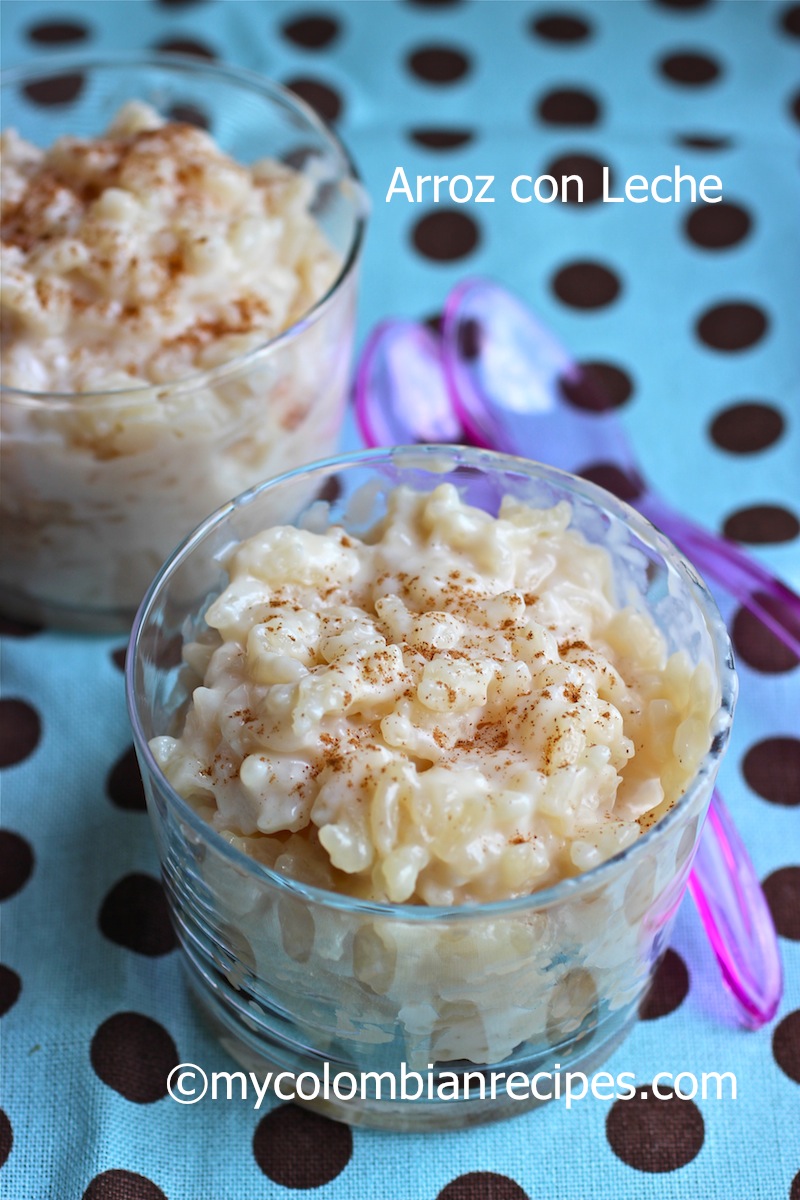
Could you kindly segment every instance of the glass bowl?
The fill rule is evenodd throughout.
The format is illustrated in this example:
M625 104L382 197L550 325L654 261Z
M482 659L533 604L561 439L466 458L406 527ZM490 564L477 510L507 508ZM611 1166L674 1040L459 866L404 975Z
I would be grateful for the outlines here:
M127 666L128 704L167 893L191 988L227 1049L248 1069L299 1075L297 1099L344 1121L401 1129L447 1128L512 1115L543 1102L554 1087L547 1074L594 1070L628 1034L667 942L687 881L718 766L727 741L736 689L728 636L711 596L675 548L631 508L588 482L534 462L474 449L431 446L368 452L335 459L285 475L246 493L209 518L175 553L154 582L135 620ZM236 543L271 525L288 523L318 530L333 522L360 536L384 514L387 493L400 483L428 492L442 482L453 482L467 501L495 514L504 494L544 508L566 498L572 506L572 523L590 543L603 544L611 557L618 602L647 609L665 636L669 651L684 650L693 665L707 663L717 692L712 744L687 789L666 815L625 850L593 869L518 899L449 908L371 903L315 888L278 874L242 853L211 828L167 783L148 746L149 738L178 731L194 681L181 659L182 646L207 632L203 614L228 582L224 563ZM387 1074L354 1099L321 1090L339 1072ZM453 1071L465 1086L458 1100L437 1094L437 1083ZM402 1077L412 1070L424 1080L420 1098L401 1099ZM503 1074L491 1097L491 1072Z
M354 330L358 262L365 227L366 201L349 157L339 141L306 104L285 89L248 72L165 55L144 57L61 57L3 73L3 124L43 148L62 135L95 136L103 131L125 101L145 100L167 118L206 123L219 147L245 166L269 156L296 168L310 181L310 209L340 261L335 281L304 316L276 337L233 359L174 382L104 392L55 394L2 389L2 496L0 514L4 550L0 565L0 609L14 617L88 631L127 629L149 583L168 553L209 511L267 476L336 451L346 396Z

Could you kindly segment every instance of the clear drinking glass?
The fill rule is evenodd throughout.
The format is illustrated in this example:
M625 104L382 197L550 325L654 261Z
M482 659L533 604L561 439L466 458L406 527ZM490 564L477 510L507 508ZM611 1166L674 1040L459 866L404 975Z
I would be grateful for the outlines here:
M736 688L727 634L710 594L671 544L628 506L585 481L536 463L479 450L431 445L346 456L285 475L243 495L208 519L164 566L140 609L132 636L127 675L129 710L168 896L192 991L226 1047L247 1069L312 1073L301 1082L298 1099L344 1121L403 1129L447 1128L514 1115L545 1097L508 1095L501 1080L495 1099L480 1096L493 1071L521 1072L528 1081L538 1072L593 1071L627 1035L663 951L684 890L730 726ZM521 899L446 908L368 903L292 881L242 854L214 831L166 782L147 747L152 736L177 732L194 681L181 659L181 646L204 635L204 611L226 585L225 557L236 543L275 523L290 523L317 530L333 522L360 536L384 514L387 491L401 483L426 492L445 481L455 483L466 500L494 514L506 493L539 507L567 499L573 507L572 525L611 554L618 602L649 611L672 651L683 650L694 665L706 662L718 687L712 745L680 801L628 849L594 869ZM427 1073L437 1080L447 1070L470 1082L470 1099L390 1099L391 1077L398 1097L402 1070ZM363 1099L313 1098L314 1079L342 1072L387 1072L380 1089Z
M334 133L303 102L283 88L244 71L169 56L88 58L68 56L3 73L2 123L43 148L62 135L94 136L103 132L125 101L143 100L171 119L207 120L216 144L242 165L270 156L296 168L312 182L311 210L341 262L334 284L299 321L255 350L206 371L174 382L109 392L52 394L2 388L0 608L10 616L89 631L128 628L143 594L164 558L209 511L268 476L335 451L346 396L354 330L357 270L366 217L365 197L349 157ZM61 104L40 105L47 87L63 94Z

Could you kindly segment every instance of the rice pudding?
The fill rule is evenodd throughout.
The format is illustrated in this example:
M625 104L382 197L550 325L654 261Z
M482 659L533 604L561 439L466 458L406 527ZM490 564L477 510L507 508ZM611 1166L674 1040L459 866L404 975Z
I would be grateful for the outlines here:
M209 511L272 473L334 450L346 391L354 321L355 273L343 274L343 260L311 212L318 190L312 174L267 158L245 166L226 155L203 129L163 120L153 108L134 100L120 110L105 134L92 138L63 137L43 151L8 130L2 137L2 206L3 536L5 548L0 583L5 609L34 619L40 609L88 611L101 626L107 614L129 620L150 579L171 549Z
M155 737L150 745L167 780L223 835L267 866L321 887L380 902L440 905L475 904L521 896L596 866L630 845L680 798L711 744L710 722L718 701L710 671L678 652L668 657L663 637L648 613L615 603L611 555L572 527L569 502L538 510L506 496L496 517L463 503L452 483L425 494L403 486L389 493L387 514L363 540L335 526L322 533L286 526L271 528L237 546L229 561L230 584L206 611L210 640L186 647L185 658L201 679L179 737Z

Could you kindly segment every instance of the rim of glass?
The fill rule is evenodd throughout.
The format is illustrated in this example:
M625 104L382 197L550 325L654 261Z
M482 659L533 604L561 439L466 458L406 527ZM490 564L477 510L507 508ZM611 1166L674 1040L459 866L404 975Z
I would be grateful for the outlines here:
M150 391L170 395L212 385L253 366L259 360L295 338L322 316L357 266L364 240L368 216L368 200L359 173L349 152L335 131L321 119L308 103L281 84L250 70L202 60L177 53L131 53L85 54L74 53L57 53L50 57L0 71L0 89L19 87L32 77L47 77L72 71L124 67L174 70L178 74L212 77L261 96L287 112L299 114L317 135L334 150L354 188L354 226L348 247L336 276L327 291L294 323L262 344L215 367L162 383L146 382L130 387L82 392L39 392L0 385L4 398L33 406L71 407L100 399L111 405L140 401L143 392Z
M565 471L532 460L480 448L446 444L429 444L365 450L327 458L273 477L244 492L215 511L178 545L154 578L136 614L129 642L125 672L127 705L136 748L185 823L234 866L285 892L327 907L391 919L425 922L436 919L465 920L504 915L548 906L591 889L631 857L642 852L671 828L702 786L727 745L738 691L730 638L718 607L704 582L669 539L636 510L597 485ZM546 480L569 490L631 527L636 536L676 569L700 610L714 650L720 684L720 704L713 716L713 740L688 787L669 811L628 847L589 870L561 880L547 888L516 897L479 904L440 906L416 905L364 900L311 885L280 874L234 847L214 829L172 787L156 763L139 721L136 682L139 642L152 607L179 567L231 513L286 482L382 462L421 465L425 459L440 459L451 455L454 467L460 463L495 473L509 472Z

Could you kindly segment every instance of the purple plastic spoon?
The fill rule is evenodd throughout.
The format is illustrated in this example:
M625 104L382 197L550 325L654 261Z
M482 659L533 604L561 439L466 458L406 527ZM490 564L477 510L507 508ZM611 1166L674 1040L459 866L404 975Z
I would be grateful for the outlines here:
M365 344L356 375L354 394L357 420L366 445L373 447L415 443L459 442L464 440L464 431L454 412L442 367L440 340L426 327L411 321L390 320L377 325Z
M689 888L722 971L724 981L736 1001L741 1023L754 1030L771 1020L777 1010L783 991L782 964L772 917L753 865L719 792L715 789L689 877Z
M601 392L551 332L537 320L527 306L499 284L475 278L456 287L446 301L443 325L442 355L453 404L467 432L476 443L513 453L522 453L602 483L641 512L677 546L701 573L716 581L756 617L800 660L800 596L730 542L699 526L670 507L649 486L633 454L623 428Z
M780 1001L783 986L781 961L773 924L756 872L719 795L715 790L688 883L727 986L735 1000L740 1022L754 1030L772 1019ZM426 442L475 440L491 449L494 444L490 437L471 438L449 405L440 340L424 327L408 321L388 321L377 327L366 345L358 367L355 384L356 412L363 438L369 446ZM523 389L525 381L519 376L515 384ZM509 450L507 442L498 448Z

